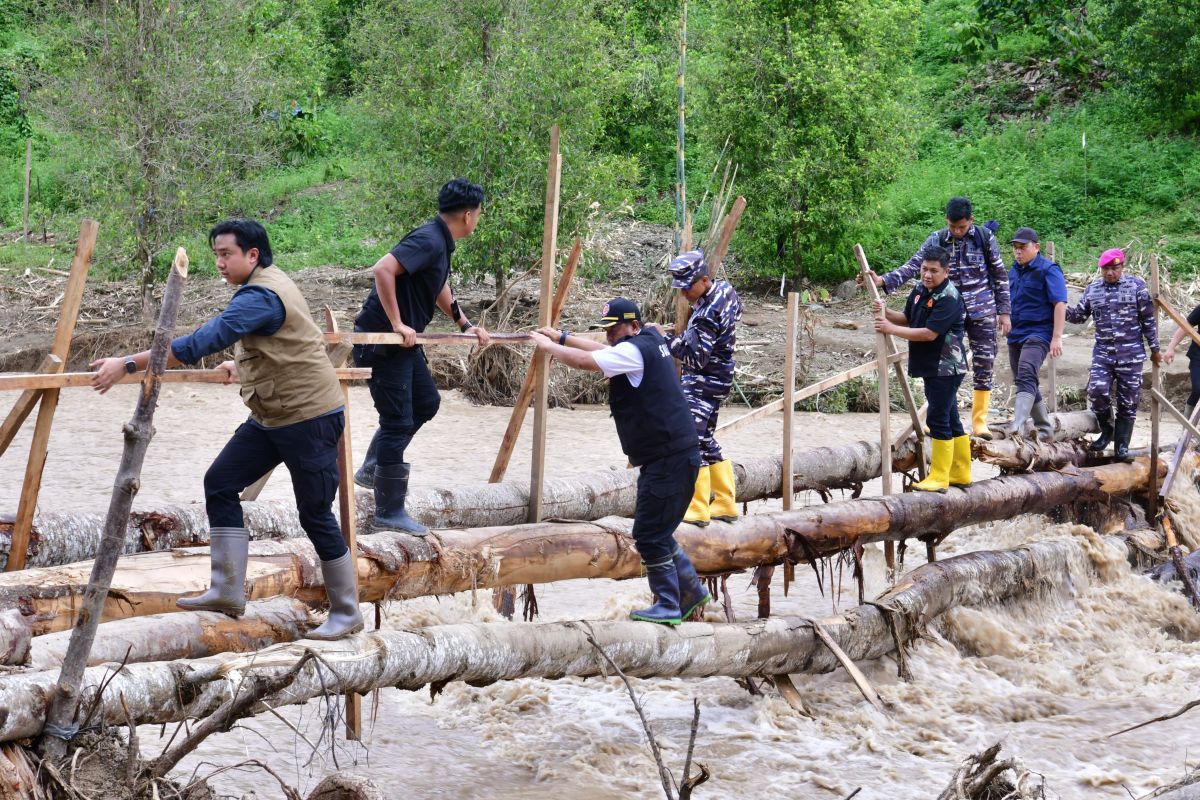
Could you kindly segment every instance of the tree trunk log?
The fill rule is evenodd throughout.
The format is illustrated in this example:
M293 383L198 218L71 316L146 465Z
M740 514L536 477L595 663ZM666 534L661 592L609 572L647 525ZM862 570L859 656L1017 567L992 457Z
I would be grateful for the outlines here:
M309 650L318 652L320 664L308 663L290 686L264 700L269 707L301 702L325 694L361 693L388 686L411 690L455 680L478 684L522 678L605 675L605 665L588 641L591 637L628 676L700 678L718 676L741 678L800 673L821 673L839 669L839 661L814 633L813 620L794 616L732 624L686 623L674 628L637 622L607 621L516 625L486 623L442 625L412 631L382 630L335 642L307 641L248 655L225 654L197 660L131 664L114 675L108 665L87 670L83 686L90 693L109 680L92 721L124 726L123 698L135 724L160 724L213 714L248 671L267 679L287 672ZM1068 584L1074 575L1094 569L1084 547L1074 541L1037 542L1013 550L970 553L919 567L877 600L819 622L826 633L855 661L875 659L914 639L923 626L948 609L961 605L984 605ZM50 671L0 677L0 742L29 737L40 731L57 673ZM1125 537L1110 537L1111 544L1126 545Z
M1148 464L1144 460L1087 469L1002 477L943 493L915 493L847 501L777 513L752 515L703 528L682 524L675 535L701 573L719 574L788 560L798 562L829 556L858 544L910 538L942 538L955 528L1129 493L1147 484ZM360 537L358 567L359 599L364 602L454 593L468 590L586 578L633 579L641 574L640 560L631 537L632 520L607 518L594 522L548 522L519 526L440 531L423 538L389 531ZM182 553L146 553L125 558L116 573L104 613L106 621L177 611L176 598L208 587L209 559L206 548ZM68 628L90 564L85 563L0 575L0 607L20 609L20 624L36 636ZM308 539L252 542L246 580L248 599L289 596L317 607L326 601L316 555ZM18 641L19 633L7 632L0 636Z
M415 490L407 497L406 510L421 522L436 529L517 525L526 521L529 502L528 484L521 481L459 488ZM636 496L637 470L612 470L569 478L546 480L543 498L544 518L592 520L608 516L632 517ZM880 475L879 442L858 442L842 446L817 448L793 454L794 491L855 489ZM43 513L35 517L27 563L31 566L58 566L92 558L103 527L104 515ZM208 528L202 503L131 512L126 535L125 554L207 544ZM246 525L254 539L304 538L292 501L256 501L243 503ZM738 500L749 501L781 496L782 457L761 457L735 463ZM1064 433L1087 433L1096 426L1090 411L1056 415L1056 426ZM916 439L912 436L893 449L893 470L903 471L915 468ZM356 494L358 528L366 530L373 512L373 494L361 491ZM7 556L12 527L12 520L0 519L0 569Z

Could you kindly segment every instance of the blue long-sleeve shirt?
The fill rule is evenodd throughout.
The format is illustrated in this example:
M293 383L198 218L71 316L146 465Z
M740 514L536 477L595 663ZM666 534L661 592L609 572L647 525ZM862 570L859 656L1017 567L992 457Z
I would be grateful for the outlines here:
M267 336L274 334L282 327L286 315L282 300L272 291L264 287L246 284L234 294L226 308L218 315L190 334L178 337L172 341L172 351L176 359L185 364L195 364L204 357L224 350L246 336L252 334Z

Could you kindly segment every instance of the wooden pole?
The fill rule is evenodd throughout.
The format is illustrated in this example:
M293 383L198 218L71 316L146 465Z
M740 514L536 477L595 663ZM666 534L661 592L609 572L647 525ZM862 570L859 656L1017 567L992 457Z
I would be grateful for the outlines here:
M1051 413L1057 413L1058 409L1057 374L1057 359L1050 356L1048 366L1049 409ZM1055 261L1055 246L1053 241L1047 242L1047 256L1051 261Z
M880 430L880 443L882 494L886 497L892 494L889 370L887 360L889 353L889 337L883 333L876 333L876 344ZM871 278L868 263L861 245L855 244L854 250L864 277L864 282L868 287L874 299L879 299L878 289ZM894 543L885 541L885 557L887 568L887 580L889 585L894 582L896 565ZM914 424L915 431L919 437L922 429L919 424ZM911 409L915 420L916 408ZM885 312L881 310L878 316L883 317Z
M124 549L127 521L134 497L138 491L141 469L153 431L153 418L161 386L160 377L166 366L169 346L188 269L188 258L183 248L178 248L169 275L140 396L132 420L124 426L125 446L113 490L99 551L80 604L71 638L47 713L41 743L43 753L53 762L61 761L66 751L67 743L78 729L77 709L80 699L79 688L119 557Z
M798 320L799 293L789 292L787 298L787 328L788 336L786 344L785 358L782 479L782 509L791 511L793 500L794 473L792 461L795 382L795 355Z
M1169 470L1160 490L1160 496L1164 499L1168 497L1178 468L1196 430L1200 423L1200 404L1197 404L1177 443Z
M685 84L687 41L687 25L688 13L687 0L682 0L680 10L679 57L676 82L677 94L676 165L676 220L675 243L677 252L690 250L690 238L687 233L687 215L685 157Z
M30 186L32 155L32 141L31 137L27 137L26 144L26 154L24 180L23 216L22 233L22 241L26 243L29 239L29 214Z
M1186 319L1175 310L1166 299L1160 297L1154 301L1156 306L1160 309L1182 330L1200 347L1200 332L1197 332L1186 320Z
M343 538L356 564L358 556L356 533L356 512L353 455L352 446L349 384L341 382L344 401L344 425L338 448L338 465L339 477L338 500L340 525ZM348 740L361 741L362 717L362 696L354 691L345 695L346 736ZM350 353L344 349L330 350L330 356L335 368L342 366ZM331 307L325 306L325 318L327 330L336 333L339 328ZM264 484L270 473L261 480Z
M68 354L75 327L98 232L98 222L86 218L81 224L76 250L62 300L58 322L49 355L58 358L57 366L45 360L39 371L49 373L61 372L68 360ZM33 407L41 397L40 393L27 390L17 400L0 430L0 455L5 452L16 432L32 411Z
M897 361L893 366L910 419L912 429L918 440L918 451L919 457L917 463L919 478L924 479L927 475L927 467L925 462L924 429L919 411L902 365ZM860 244L856 244L853 249L861 269L865 275L871 271L863 249ZM882 340L886 345L886 352L889 356L898 352L898 348L891 336L883 335ZM864 281L873 300L882 299L877 287L869 277L865 277Z
M541 288L539 300L539 326L550 326L552 317L551 298L555 264L561 172L560 133L558 125L551 127L548 163L542 261ZM535 391L533 444L528 522L540 522L545 470L545 442L547 427L549 383L548 378L549 357L542 352L534 355L534 383Z
M12 374L0 374L0 391L61 389L72 388L89 388L96 372L72 372L55 374L22 373ZM216 383L223 384L227 382L227 373L214 369L174 369L165 371L159 380L163 383ZM336 373L340 381L367 380L371 375L371 368L337 368ZM139 375L123 375L117 383L140 383L143 376Z
M1159 399L1162 395L1161 372L1158 363L1152 361L1151 434L1149 490L1147 497L1147 519L1152 521L1157 518L1158 504L1158 478L1157 474L1161 408ZM1150 292L1154 305L1154 315L1155 327L1157 331L1158 311L1158 300L1160 293L1159 259L1157 253L1152 253L1150 257L1151 281Z
M489 483L497 483L503 481L529 405L533 397L536 372L535 365L532 358L516 400L489 478ZM554 326L558 324L567 299L572 281L580 260L582 244L580 238L576 237L569 257L555 291L550 325Z

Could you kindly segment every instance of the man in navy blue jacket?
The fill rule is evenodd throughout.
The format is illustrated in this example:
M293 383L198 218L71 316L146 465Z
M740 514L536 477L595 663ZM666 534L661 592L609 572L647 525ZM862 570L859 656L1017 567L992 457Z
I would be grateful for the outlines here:
M1047 355L1054 359L1061 356L1067 297L1065 279L1060 266L1041 255L1037 232L1032 228L1023 227L1014 232L1011 242L1015 259L1008 275L1012 305L1012 326L1007 338L1010 364L1017 393L1014 414L1009 430L1009 434L1019 434L1026 421L1032 416L1040 439L1047 442L1053 441L1053 427L1039 389L1038 373Z

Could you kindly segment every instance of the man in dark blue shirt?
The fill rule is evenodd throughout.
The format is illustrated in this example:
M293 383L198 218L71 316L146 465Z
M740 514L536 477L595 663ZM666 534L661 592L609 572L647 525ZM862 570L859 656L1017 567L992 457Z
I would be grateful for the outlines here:
M1015 260L1008 275L1012 305L1012 325L1007 337L1010 365L1016 389L1015 411L1008 433L1018 435L1026 421L1032 416L1040 439L1047 442L1053 441L1053 427L1039 389L1038 373L1047 354L1054 359L1062 354L1062 337L1066 312L1067 293L1064 275L1058 265L1041 255L1037 232L1032 228L1022 227L1015 232L1011 241Z
M450 262L457 240L472 235L478 222L484 195L482 187L459 177L443 185L438 195L439 214L409 234L373 266L375 284L355 321L355 331L400 333L405 342L401 345L355 346L354 355L356 363L373 369L368 384L381 423L356 481L370 483L375 495L374 525L424 536L429 530L407 514L404 508L411 466L404 461L405 450L418 429L436 415L441 401L422 350L416 343L416 334L424 331L431 320L435 306L440 308L465 332L473 330L481 346L487 346L490 337L484 328L472 325L460 309L449 286ZM373 475L364 474L374 462Z

